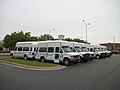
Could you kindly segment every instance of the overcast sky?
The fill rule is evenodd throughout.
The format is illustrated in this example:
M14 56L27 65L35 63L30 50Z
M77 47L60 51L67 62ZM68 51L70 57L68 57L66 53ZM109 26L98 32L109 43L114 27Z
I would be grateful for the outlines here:
M94 44L106 42L113 42L113 36L115 36L115 40L116 42L120 42L120 0L0 0L0 40L2 40L6 34L9 34L16 31L17 32L22 30L24 32L31 32L31 35L38 36L42 34L48 34L50 29L56 29L53 31L51 31L51 35L53 35L56 39L58 35L61 34L65 35L65 38L69 37L72 38L77 38L77 36L82 37L85 41L85 34L86 34L84 21L83 23L83 18L87 23L91 23L88 27L88 41Z

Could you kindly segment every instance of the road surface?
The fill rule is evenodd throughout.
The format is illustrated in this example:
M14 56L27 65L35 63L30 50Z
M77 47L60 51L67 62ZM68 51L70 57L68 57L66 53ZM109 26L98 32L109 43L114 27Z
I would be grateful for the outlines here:
M37 71L27 70L6 65L0 64L0 90L120 90L120 55L114 55L112 56L107 58L101 59L96 59L92 61L84 63L75 64L67 67L66 69L51 71Z

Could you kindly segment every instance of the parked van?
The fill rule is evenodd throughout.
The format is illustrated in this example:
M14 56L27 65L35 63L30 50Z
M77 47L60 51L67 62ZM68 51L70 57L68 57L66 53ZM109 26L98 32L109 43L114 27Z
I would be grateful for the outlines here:
M84 62L90 60L90 56L89 52L83 51L82 49L82 45L80 43L74 42L68 42L71 44L70 47L71 48L73 52L78 52L80 56L80 58L79 62Z
M105 57L109 57L113 54L112 53L110 50L109 52L106 46L102 46L100 45L103 52L105 52Z
M36 53L35 58L36 59L40 60L42 62L48 61L49 60L54 62L55 63L62 63L67 66L71 64L69 63L77 63L80 58L79 53L75 52L72 51L69 46L70 46L68 42L66 41L58 40L54 40L56 41L42 41L38 42L38 46L37 44L38 49Z
M97 59L103 58L107 55L106 54L103 50L102 52L102 47L97 45L92 46L94 47L95 57Z
M95 52L93 52L90 50L88 49L92 46L89 44L82 44L82 50L85 51L90 54L90 60L93 60L95 57Z
M37 48L37 42L18 42L17 41L16 46L10 53L10 55L13 59L15 57L20 57L26 59L24 60L31 58L29 59L34 59L35 57L35 52Z

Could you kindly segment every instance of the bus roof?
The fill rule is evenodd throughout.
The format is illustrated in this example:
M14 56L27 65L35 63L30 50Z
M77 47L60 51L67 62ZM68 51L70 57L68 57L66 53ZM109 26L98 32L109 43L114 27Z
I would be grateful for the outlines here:
M16 46L33 46L37 45L38 42L32 41L29 41L25 42L18 42L17 41Z

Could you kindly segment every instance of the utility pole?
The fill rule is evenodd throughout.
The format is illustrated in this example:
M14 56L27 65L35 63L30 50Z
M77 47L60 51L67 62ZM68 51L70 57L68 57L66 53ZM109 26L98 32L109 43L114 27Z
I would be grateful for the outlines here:
M49 29L49 41L50 39L50 35L52 30L56 30L55 29L51 29L50 31Z
M113 36L113 50L115 53L115 36Z

